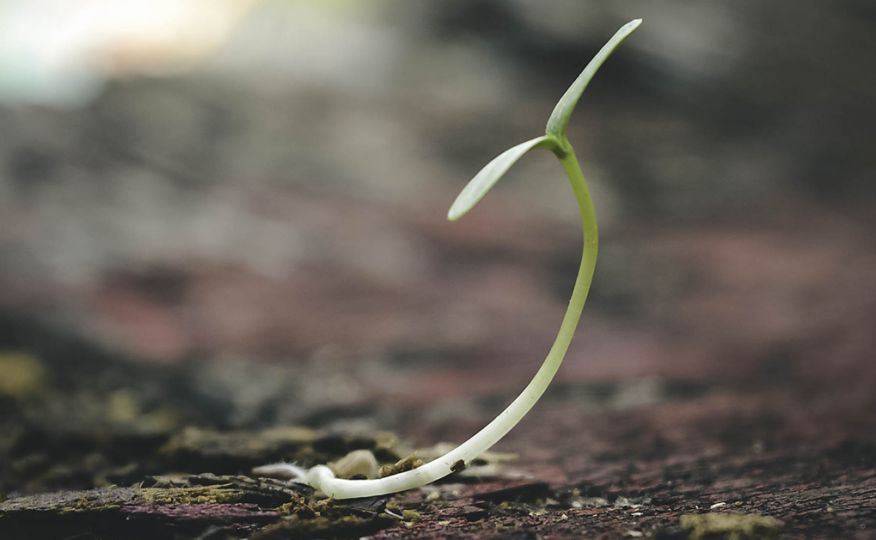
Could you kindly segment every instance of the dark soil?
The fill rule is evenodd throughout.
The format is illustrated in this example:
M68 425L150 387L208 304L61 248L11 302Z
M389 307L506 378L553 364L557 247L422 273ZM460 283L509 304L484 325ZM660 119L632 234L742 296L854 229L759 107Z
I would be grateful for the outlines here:
M235 405L207 380L221 380L222 364L157 366L126 361L42 325L7 316L1 320L6 349L0 367L17 372L18 388L4 372L2 460L0 487L6 498L0 505L1 538L358 538L483 537L710 538L869 538L876 526L876 453L872 433L854 429L873 421L872 407L847 416L841 396L821 403L797 401L794 392L775 384L740 387L676 379L631 383L561 383L501 447L519 454L518 460L496 460L452 476L435 486L387 497L349 501L326 501L304 486L249 476L251 467L279 460L294 460L305 465L337 459L352 449L372 449L382 464L394 463L411 448L387 433L347 428L326 431L307 427L234 427ZM470 421L435 430L463 438ZM413 385L429 371L421 367L399 375ZM493 399L474 406L479 418L495 405ZM77 358L76 369L63 369L70 357ZM626 402L647 396L649 404ZM426 424L412 432L428 433ZM278 397L290 388L276 387ZM240 377L239 386L254 384Z

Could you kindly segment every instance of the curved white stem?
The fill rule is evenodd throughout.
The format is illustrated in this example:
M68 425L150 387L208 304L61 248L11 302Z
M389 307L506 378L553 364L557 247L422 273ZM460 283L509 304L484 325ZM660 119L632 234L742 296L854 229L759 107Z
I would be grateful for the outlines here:
M468 440L444 455L418 468L379 479L354 480L340 479L326 466L320 465L307 469L289 464L278 464L257 468L257 473L286 475L297 481L306 483L332 497L339 499L384 495L426 485L466 466L506 435L529 411L544 393L560 366L573 338L592 282L598 250L598 231L595 212L583 174L565 132L570 117L581 95L598 69L612 53L642 22L638 18L621 27L591 61L559 101L548 121L545 135L522 143L502 153L481 170L464 189L449 211L448 219L458 219L475 205L521 156L536 148L550 148L561 161L574 191L581 215L584 245L581 262L570 301L556 338L542 365L531 381L514 401L493 420Z
M582 258L572 295L556 339L538 372L517 398L493 420L469 439L444 455L415 469L379 479L350 480L337 478L327 466L320 465L307 469L302 475L298 467L295 475L298 479L333 498L342 499L384 495L423 486L442 478L468 464L491 447L510 431L528 412L544 393L561 364L571 342L587 297L595 268L598 246L598 232L595 213L583 175L570 145L565 140L561 151L557 151L571 183L581 214L584 242Z

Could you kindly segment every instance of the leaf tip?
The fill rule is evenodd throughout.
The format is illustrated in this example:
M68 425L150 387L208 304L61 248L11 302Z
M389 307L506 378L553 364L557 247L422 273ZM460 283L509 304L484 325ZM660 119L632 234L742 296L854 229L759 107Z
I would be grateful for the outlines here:
M623 25L615 34L614 38L618 40L617 44L624 39L632 33L642 24L643 20L642 18L638 18L630 21Z
M454 222L461 218L465 213L465 211L461 211L460 209L456 208L456 205L453 205L449 210L447 214L447 220L453 222Z
M642 18L629 21L619 29L614 34L590 61L557 103L548 120L546 127L546 133L559 138L563 137L571 115L584 91L593 77L601 66L621 43L642 23Z
M491 161L476 174L463 189L451 206L446 218L451 221L456 221L473 208L518 159L531 150L538 147L554 148L558 143L554 137L544 135L519 144L505 151Z

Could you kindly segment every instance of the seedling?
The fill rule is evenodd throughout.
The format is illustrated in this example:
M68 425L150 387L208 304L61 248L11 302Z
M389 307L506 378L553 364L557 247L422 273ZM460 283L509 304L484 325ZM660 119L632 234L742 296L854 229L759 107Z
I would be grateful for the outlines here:
M262 474L284 474L299 482L307 484L333 498L342 499L384 495L424 486L465 467L505 436L530 410L546 390L562 362L574 335L592 282L598 250L598 232L596 215L585 179L566 132L571 114L591 79L609 56L642 22L637 18L621 27L593 58L557 103L547 122L545 134L512 147L491 161L466 185L448 211L448 220L455 221L470 211L522 156L536 148L550 149L560 161L567 175L579 207L583 234L583 253L570 301L556 338L539 370L518 397L493 420L468 440L442 456L416 468L379 479L338 479L329 467L321 464L307 469L291 464L282 463L257 468L255 472Z

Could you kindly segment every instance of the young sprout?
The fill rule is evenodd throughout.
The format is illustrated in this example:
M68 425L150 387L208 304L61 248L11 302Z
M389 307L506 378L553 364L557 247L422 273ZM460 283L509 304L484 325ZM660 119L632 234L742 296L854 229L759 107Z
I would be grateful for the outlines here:
M570 301L556 338L539 370L517 398L493 420L469 439L444 455L417 468L378 479L338 479L328 466L318 465L307 469L291 464L282 463L256 468L257 474L283 474L308 485L336 499L343 499L384 495L427 485L465 467L505 436L527 413L544 393L561 364L573 338L593 279L598 247L597 220L587 185L575 154L565 132L572 112L591 79L609 56L642 22L637 18L621 27L588 64L558 102L548 120L545 134L512 147L491 161L466 185L448 211L448 220L455 221L472 209L496 183L524 154L536 148L551 150L560 161L567 175L579 207L583 233L583 253Z

